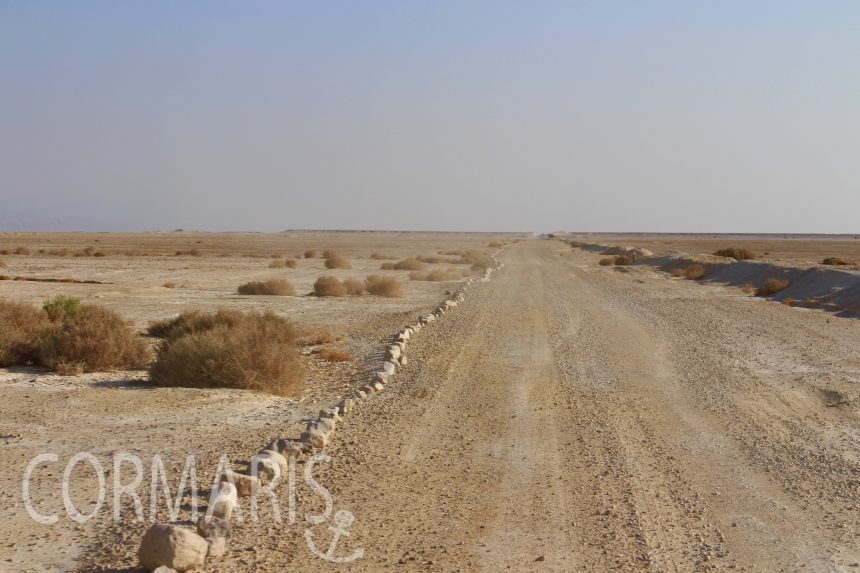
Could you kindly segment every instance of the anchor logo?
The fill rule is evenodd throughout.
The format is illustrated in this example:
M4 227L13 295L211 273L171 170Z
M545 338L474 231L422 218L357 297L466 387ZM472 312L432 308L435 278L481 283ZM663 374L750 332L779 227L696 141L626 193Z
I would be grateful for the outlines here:
M342 535L346 537L350 535L348 530L354 521L354 515L349 510L340 510L335 513L333 519L334 525L329 525L328 528L332 533L332 538L327 551L323 552L318 549L313 540L313 534L309 529L305 529L304 535L309 548L313 554L327 561L337 563L348 563L360 558L364 555L364 548L358 548L351 555L344 557L338 557L334 554L338 543Z

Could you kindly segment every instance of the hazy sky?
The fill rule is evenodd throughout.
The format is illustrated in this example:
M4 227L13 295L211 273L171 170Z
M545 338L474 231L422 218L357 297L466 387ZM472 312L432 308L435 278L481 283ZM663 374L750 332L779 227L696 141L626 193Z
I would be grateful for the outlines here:
M277 231L288 228L352 228L470 230L575 230L860 232L860 1L728 1L454 2L361 2L0 1L0 228L116 230L188 229Z

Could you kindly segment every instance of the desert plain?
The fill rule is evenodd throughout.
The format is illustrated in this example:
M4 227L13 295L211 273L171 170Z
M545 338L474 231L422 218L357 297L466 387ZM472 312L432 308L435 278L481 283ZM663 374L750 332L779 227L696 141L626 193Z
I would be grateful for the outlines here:
M276 523L269 500L261 503L259 520L235 523L227 554L206 562L205 571L633 571L857 571L860 566L860 329L854 292L860 282L860 240L852 236L669 235L558 233L540 237L529 234L347 232L205 233L179 231L143 234L1 233L0 298L38 305L60 293L115 310L144 338L148 324L191 310L271 311L289 319L319 344L303 345L304 389L292 397L238 389L153 387L145 369L65 375L25 365L0 369L1 534L0 571L137 571L137 551L149 519L149 461L158 453L174 488L189 453L195 455L203 489L223 454L239 466L272 439L297 434L316 413L355 391L380 364L392 334L435 308L471 278L465 300L414 335L394 380L343 419L314 474L332 494L335 510L348 509L355 518L335 549L341 557L362 549L362 557L347 564L332 564L309 550L307 531L326 549L332 536L331 523L312 524L305 516L325 512L323 499L300 482L295 493L296 520ZM64 511L61 490L63 468L72 454L91 452L105 467L108 491L104 507L87 523L72 522ZM372 274L391 276L401 282L404 296L313 297L314 283L322 275L361 279ZM121 496L114 519L113 461L120 452L144 459L143 501L148 520L137 521L132 498ZM409 270L380 270L381 264L419 256L444 259L428 266L456 270L459 277L441 281L410 280ZM37 524L24 509L21 486L27 462L46 451L60 459L34 472L28 493L39 513L59 515L57 524ZM81 463L70 476L70 496L82 514L95 506L93 468ZM293 296L239 295L239 284L285 277L296 288ZM479 271L455 261L466 250L494 254L501 265L485 283ZM643 250L630 264L599 264L612 246ZM756 260L738 261L711 254L729 246L756 252ZM351 269L326 269L322 251L333 250L351 262ZM756 297L755 289L772 276L789 283L782 291ZM321 347L344 351L351 359L333 363L319 357ZM692 280L672 271L701 263L703 274ZM175 522L194 528L187 498ZM275 492L281 508L291 507L288 487ZM295 268L272 268L275 259L295 259ZM845 265L821 265L826 257L841 257Z

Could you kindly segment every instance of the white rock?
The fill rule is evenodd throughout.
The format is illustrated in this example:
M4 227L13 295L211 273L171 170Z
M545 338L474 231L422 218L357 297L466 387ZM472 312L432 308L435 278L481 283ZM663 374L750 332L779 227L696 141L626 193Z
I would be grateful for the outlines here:
M332 408L325 408L320 410L319 415L320 418L330 418L338 422L342 420L339 414L339 407L334 407Z
M220 482L231 481L236 486L237 492L239 497L247 497L258 490L260 486L260 482L259 478L237 473L237 472L227 469L221 476Z
M396 370L396 366L393 362L387 361L383 363L382 371L390 375L394 374Z
M328 443L329 435L322 432L316 428L311 428L302 433L301 438L302 442L306 443L315 450L321 450L325 448Z
M267 483L281 476L285 476L288 469L287 459L279 453L273 450L263 450L256 455L252 461L256 467L256 473L262 483Z
M140 565L147 570L153 570L160 566L170 567L179 573L200 567L204 564L209 548L207 541L193 531L176 526L163 524L155 524L145 533L138 553Z
M238 504L238 492L236 486L228 482L220 482L218 488L216 497L211 501L211 512L209 512L211 516L229 521L231 519L233 512Z
M231 535L232 530L229 522L223 519L216 518L208 519L203 515L198 519L197 526L197 533L206 540L209 546L207 558L221 557L226 553L227 543Z

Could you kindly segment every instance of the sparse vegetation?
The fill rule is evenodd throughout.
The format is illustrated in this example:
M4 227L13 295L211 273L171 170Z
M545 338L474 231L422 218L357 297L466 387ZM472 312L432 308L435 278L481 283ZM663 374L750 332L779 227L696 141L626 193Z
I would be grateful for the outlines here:
M399 261L393 265L393 270L410 270L408 271L424 270L427 268L427 264L421 261L416 258L408 258Z
M50 326L50 321L44 312L28 304L0 299L0 367L4 367L30 364L37 362L39 344L45 332Z
M397 257L379 254L377 253L372 253L369 258L372 260L393 260L397 258Z
M438 269L425 272L417 271L410 272L410 280L438 282L458 280L462 278L462 274L454 270L446 270Z
M337 277L329 276L320 276L314 284L314 295L320 297L337 297L344 296L348 293L346 286Z
M321 358L329 362L348 362L353 360L353 357L345 351L339 349L327 348L322 348L314 352L316 354Z
M768 278L756 291L756 296L768 296L779 292L789 287L791 283L787 280L774 278Z
M190 332L162 343L156 360L151 367L151 381L157 386L200 387L221 387L256 390L281 395L301 395L304 373L296 343L296 329L290 321L272 314L239 313L218 311L223 316L229 316L230 320L223 320L214 316L209 319L199 316L194 319L197 324L209 323L211 327Z
M32 253L31 252L28 248L21 246L15 248L13 254L18 255L29 255Z
M169 282L165 282L162 286L165 288L172 289L176 287L175 283L168 281Z
M325 263L325 267L329 269L351 269L352 267L348 260L335 253L331 253L330 256L326 257Z
M742 284L741 290L746 293L749 294L754 293L756 289L755 288L752 283L748 282L743 285Z
M495 261L488 255L475 251L467 251L462 254L460 259L456 261L456 264L469 264L473 270L483 270L495 267Z
M304 258L308 259L312 258L316 258L316 251L312 249L311 249L304 251Z
M344 288L346 289L347 294L352 295L361 295L365 289L365 285L363 281L356 279L352 279L350 278L343 281Z
M335 337L327 330L321 327L313 325L301 325L297 327L298 334L295 343L299 347L327 344L335 342Z
M292 269L296 268L298 263L295 259L290 259L276 258L269 264L269 268L288 268Z
M242 285L238 287L238 293L244 295L266 295L289 296L294 296L296 293L295 289L290 282L285 279L271 279L266 281L253 281Z
M704 266L700 264L694 264L684 267L676 267L671 272L672 276L679 277L691 280L697 280L702 278L705 274L706 270Z
M52 299L44 303L42 308L50 320L55 322L60 320L66 315L76 311L81 307L81 303L80 299L70 296L59 294Z
M38 364L65 374L143 368L151 358L149 350L143 339L129 329L121 316L114 311L95 305L82 305L73 311L64 314L59 323L48 328L39 344L38 357Z
M242 319L242 313L236 310L220 309L214 313L209 313L196 310L184 311L174 318L161 320L152 322L147 329L148 334L155 337L164 338L170 341L177 339L188 334L210 330L218 324L225 324L232 325Z
M826 265L837 266L851 266L855 264L854 262L843 259L840 257L828 257L822 260L822 264Z
M433 264L443 263L448 262L453 262L448 259L444 257L436 255L423 255L417 257L417 260L424 263Z
M0 268L5 268L7 267L7 263L5 261L1 260L0 261Z
M381 270L395 270L395 266L394 263L393 263L387 262L389 263L382 263L380 267Z
M614 265L614 259L612 258L601 258L598 264L601 266L610 266Z
M713 253L716 256L729 257L739 261L742 260L753 260L757 259L757 255L749 250L735 247L731 247L718 250Z
M368 293L379 296L388 297L395 297L399 298L404 296L401 285L395 278L376 275L369 275L365 282L365 287Z
M633 258L628 256L621 255L615 257L614 262L615 266L625 266L634 264Z

